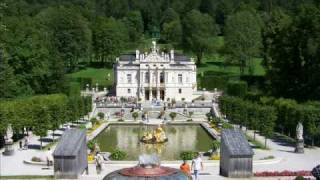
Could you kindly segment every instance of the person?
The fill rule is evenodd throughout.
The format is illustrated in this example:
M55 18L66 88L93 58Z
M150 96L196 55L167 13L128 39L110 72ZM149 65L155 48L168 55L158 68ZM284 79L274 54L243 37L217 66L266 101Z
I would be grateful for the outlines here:
M190 174L190 167L188 163L187 164L187 160L183 160L183 162L180 167L180 170L186 174L190 176L191 172Z
M96 154L95 161L97 174L100 174L102 170L102 163L103 159L102 155L98 152Z
M47 165L48 167L53 165L53 160L52 153L50 149L51 148L48 148L47 155L46 159L47 157Z
M203 165L201 157L201 154L199 153L197 153L195 157L192 161L191 171L192 169L194 172L195 180L199 180L199 174L200 170L203 170Z
M23 146L22 148L22 141L20 139L19 144L19 150L22 150Z
M28 137L26 136L24 140L24 149L28 149Z

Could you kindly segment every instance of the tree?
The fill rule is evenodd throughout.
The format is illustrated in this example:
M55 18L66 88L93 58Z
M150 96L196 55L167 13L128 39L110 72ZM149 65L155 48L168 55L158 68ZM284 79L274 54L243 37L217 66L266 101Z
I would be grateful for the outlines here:
M262 29L261 20L255 12L251 10L241 10L228 17L225 28L225 46L230 56L227 60L229 62L234 63L234 60L239 66L241 75L243 75L246 67L249 66L249 73L253 75L253 64L252 62L253 58L258 56L260 52L260 48L262 47L262 42L261 31Z
M14 76L13 68L9 65L7 60L4 56L0 45L0 99L4 99L13 98L17 96L18 94L17 90L19 89L17 84L15 74Z
M264 58L265 64L267 71L267 78L270 82L270 92L275 96L279 96L296 99L299 101L304 101L309 99L318 100L320 99L320 87L319 83L320 79L320 75L318 69L320 65L319 55L320 51L320 27L318 26L320 22L320 12L317 7L304 5L295 12L296 15L292 18L281 11L276 13L273 13L270 21L267 25L264 35L264 50L266 54ZM280 52L279 49L283 49Z
M138 41L141 37L142 34L144 30L143 21L140 11L130 11L127 15L125 19L124 18L124 22L128 30L130 41L134 42Z
M267 147L267 138L269 138L273 135L275 123L275 121L277 117L275 109L273 107L265 106L261 106L259 109L259 124L261 131L262 135L266 136L265 137L265 147Z
M198 11L194 10L188 12L185 17L184 17L182 22L183 28L183 39L184 47L192 52L196 54L197 60L197 65L201 64L201 60L205 52L207 52L212 49L211 48L212 44L211 40L217 33L217 29L213 19L208 15L207 14L203 14Z
M177 45L181 43L182 39L182 27L180 21L181 20L176 20L168 23L164 23L163 27L162 38L167 42L173 43Z
M176 112L171 112L169 115L171 118L173 122L175 118L176 118L177 114Z
M218 140L214 140L212 143L212 146L211 147L213 152L216 152L220 147L220 142Z
M65 61L65 66L69 71L73 71L76 67L79 59L88 57L91 47L91 40L92 36L87 19L86 19L74 8L68 8L61 6L56 8L50 7L44 10L37 15L37 20L42 24L45 31L48 36L48 40L52 43L52 47L55 51L57 55Z
M134 112L133 111L132 116L136 122L137 117L139 116L138 112Z
M48 111L48 109L45 103L38 103L40 104L36 104L33 109L34 111L34 118L33 129L33 133L38 136L40 136L40 149L42 149L42 138L46 136L47 134L47 132L50 128L50 123L52 120Z
M98 116L100 120L104 119L105 115L103 112L99 112L98 115Z
M123 23L116 20L112 18L105 18L99 17L94 24L93 33L93 50L95 54L95 57L103 62L112 62L114 61L116 56L117 56L121 53L124 48L125 44L128 39L128 33Z

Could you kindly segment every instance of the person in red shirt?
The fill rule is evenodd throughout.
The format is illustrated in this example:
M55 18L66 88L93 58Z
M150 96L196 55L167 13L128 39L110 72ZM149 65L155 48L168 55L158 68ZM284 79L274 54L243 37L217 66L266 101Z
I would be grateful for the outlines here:
M190 165L187 163L187 160L184 160L180 167L180 170L189 176L191 175Z

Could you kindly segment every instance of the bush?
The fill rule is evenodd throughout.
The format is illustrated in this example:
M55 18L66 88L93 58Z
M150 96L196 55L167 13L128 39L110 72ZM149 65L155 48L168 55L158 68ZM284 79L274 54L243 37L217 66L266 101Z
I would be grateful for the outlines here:
M304 177L302 176L298 176L294 179L297 180L304 180Z
M112 151L110 157L112 160L123 160L127 157L127 153L118 149L116 149Z
M229 81L227 84L227 94L232 96L241 97L245 97L245 96L247 93L248 86L246 82L244 81Z
M101 121L101 119L104 119L105 115L103 112L99 112L97 115Z
M176 112L171 112L169 115L174 122L174 120L177 114Z
M37 157L35 157L35 156L31 158L31 161L36 162L41 162L42 161L41 158Z
M204 74L204 76L200 77L198 80L200 83L201 88L205 88L208 90L213 90L216 88L220 90L226 90L227 88L227 82L231 80L239 80L239 76L232 75L225 73L210 71L206 71Z
M96 141L94 140L92 140L88 142L87 145L88 149L92 152L93 150L94 152L95 146Z
M98 120L95 118L91 118L90 121L92 124L93 127L96 123L97 125Z
M132 116L134 119L135 120L136 120L139 114L137 113L139 112L134 112L133 111Z
M223 123L222 125L222 129L233 129L233 126L231 124L227 123Z
M214 140L212 143L211 147L213 152L216 152L220 147L220 142L218 140Z
M197 154L197 152L189 151L185 151L180 153L180 158L183 160L192 160Z

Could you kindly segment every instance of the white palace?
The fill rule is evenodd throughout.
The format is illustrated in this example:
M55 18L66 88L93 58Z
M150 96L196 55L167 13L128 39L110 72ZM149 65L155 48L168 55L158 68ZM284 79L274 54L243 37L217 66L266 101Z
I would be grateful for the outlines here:
M127 54L121 55L114 67L115 78L116 96L121 97L137 97L147 101L155 99L160 100L183 100L190 101L194 98L193 94L197 91L196 66L193 60L181 54L176 53L172 49L169 54L160 52L154 41L150 52L141 53L137 49L135 54Z

